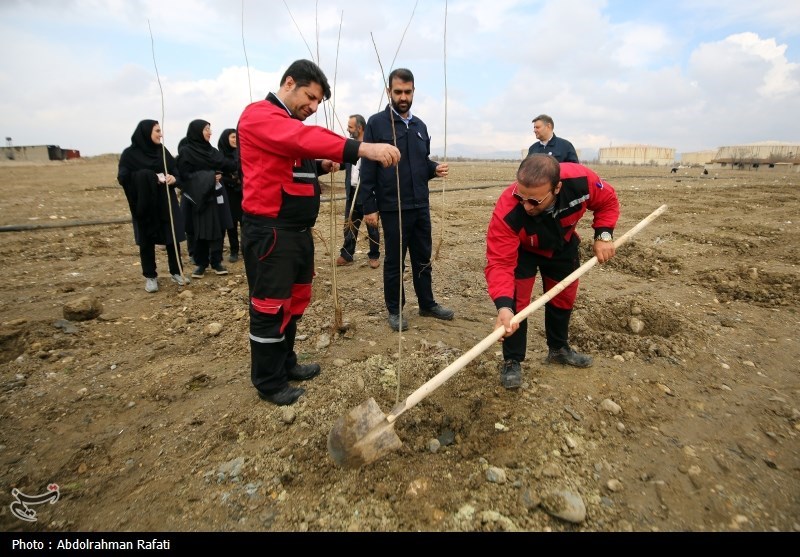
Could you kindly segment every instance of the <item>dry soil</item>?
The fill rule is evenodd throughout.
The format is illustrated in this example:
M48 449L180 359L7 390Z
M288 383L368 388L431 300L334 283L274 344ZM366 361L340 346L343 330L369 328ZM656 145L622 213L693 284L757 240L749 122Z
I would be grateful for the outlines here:
M297 346L302 362L320 362L323 370L297 404L283 409L261 401L250 384L246 279L241 262L228 264L230 276L207 276L182 289L168 280L165 252L159 250L160 291L146 294L123 192L115 182L117 158L106 156L59 163L0 163L0 260L4 263L0 291L0 529L7 531L717 531L800 531L800 394L798 329L800 292L800 174L771 171L710 171L645 167L594 166L618 191L622 208L617 237L665 203L668 210L623 247L612 262L584 274L570 331L573 346L594 356L593 368L577 369L544 364L543 312L531 315L523 388L510 392L499 385L500 345L491 346L394 424L402 446L374 463L354 470L336 467L327 450L328 431L340 416L372 397L384 413L492 332L495 314L483 277L486 226L496 197L514 177L517 162L451 162L451 177L433 182L434 241L439 248L433 271L436 299L457 311L452 323L419 317L410 277L406 276L410 329L401 335L389 330L382 301L382 270L368 267L363 237L353 266L332 268L341 243L341 175L326 183L324 198L333 188L335 203L324 203L315 231L317 272L312 303L300 324ZM36 521L23 521L12 513L12 489L36 496L57 483L59 501L34 507ZM102 314L86 321L65 321L64 306L84 296L102 303ZM589 213L578 228L583 238L591 238Z

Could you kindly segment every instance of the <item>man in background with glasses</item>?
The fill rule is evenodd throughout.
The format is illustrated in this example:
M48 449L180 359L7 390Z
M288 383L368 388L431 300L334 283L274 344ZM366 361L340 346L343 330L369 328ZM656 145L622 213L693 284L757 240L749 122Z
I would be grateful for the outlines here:
M614 256L613 232L620 213L618 198L612 186L600 178L590 169L575 163L559 163L554 157L544 154L531 154L522 162L517 172L516 181L503 191L495 206L487 233L487 261L485 272L489 293L498 311L495 328L503 326L506 330L503 340L503 363L501 367L501 384L509 390L521 386L521 362L525 359L527 336L527 319L518 324L511 324L512 317L530 304L537 271L542 276L543 291L547 291L580 267L578 247L580 240L575 229L588 208L593 214L594 243L592 248L600 263L604 263ZM588 368L592 363L591 357L577 352L570 347L568 340L569 321L578 290L578 279L545 304L545 330L548 349L547 362Z

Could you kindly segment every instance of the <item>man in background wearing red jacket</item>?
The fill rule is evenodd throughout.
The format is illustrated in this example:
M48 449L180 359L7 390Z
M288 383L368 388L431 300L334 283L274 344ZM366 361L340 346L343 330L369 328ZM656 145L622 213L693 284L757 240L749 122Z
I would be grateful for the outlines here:
M393 145L364 143L338 135L322 127L302 124L332 94L326 77L316 64L307 60L298 60L291 64L282 77L279 90L269 94L265 100L249 104L240 116L237 131L243 182L242 220L243 254L249 289L250 309L251 380L261 398L278 405L291 405L304 393L304 389L290 386L288 381L305 381L321 373L319 364L299 364L294 348L297 325L311 299L311 284L314 273L314 244L312 233L320 207L320 185L317 176L337 170L340 162L355 163L361 157L380 162L385 167L396 165L401 155Z
M578 247L580 240L576 232L577 224L588 208L592 212L594 235L593 251L601 264L614 257L613 231L619 216L619 202L613 187L587 168L575 163L559 163L554 157L544 154L531 154L521 163L514 183L503 192L497 202L487 232L487 261L485 272L489 293L498 311L495 328L504 326L503 351L504 362L501 368L501 384L509 390L521 386L521 362L526 357L527 319L518 324L510 323L514 315L529 305L537 272L541 274L545 293L580 266ZM548 349L547 362L583 367L591 366L592 358L572 349L568 342L569 321L579 287L576 280L545 305L545 330Z

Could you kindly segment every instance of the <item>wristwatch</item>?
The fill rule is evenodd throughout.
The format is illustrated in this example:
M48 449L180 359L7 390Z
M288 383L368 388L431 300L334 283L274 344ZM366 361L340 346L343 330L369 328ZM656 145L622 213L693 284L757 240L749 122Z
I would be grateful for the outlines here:
M597 240L605 242L613 242L613 237L611 233L607 231L603 231L594 239Z

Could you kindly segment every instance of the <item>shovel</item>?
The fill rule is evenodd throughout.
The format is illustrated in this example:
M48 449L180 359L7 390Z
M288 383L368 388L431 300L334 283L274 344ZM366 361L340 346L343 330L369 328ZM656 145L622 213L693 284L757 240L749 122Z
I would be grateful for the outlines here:
M373 397L369 399L338 419L329 433L327 443L329 453L336 464L346 468L357 468L371 463L392 451L399 449L403 444L394 430L394 423L403 413L412 408L475 358L504 336L504 327L498 327L490 334L394 407L388 415L384 415ZM511 322L517 323L523 320L558 294L597 263L597 257L594 256L543 295L515 315ZM663 205L614 242L615 248L619 248L666 210L668 205Z

